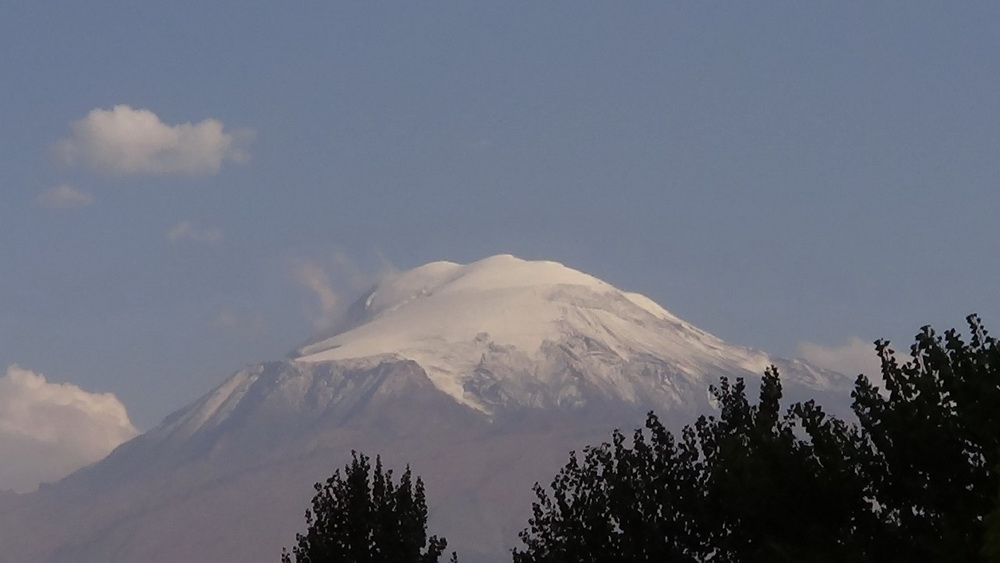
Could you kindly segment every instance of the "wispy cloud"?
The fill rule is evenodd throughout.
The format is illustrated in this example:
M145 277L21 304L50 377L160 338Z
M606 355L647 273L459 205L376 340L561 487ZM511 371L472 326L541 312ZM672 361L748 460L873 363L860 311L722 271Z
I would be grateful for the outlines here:
M880 378L880 360L877 355L873 343L854 336L852 336L845 345L828 347L808 342L798 344L798 353L804 359L818 366L833 370L852 377L862 373L877 382Z
M67 165L82 165L99 172L122 175L165 174L209 175L219 171L224 161L244 162L249 157L243 148L254 135L249 129L226 133L221 122L215 119L206 119L197 123L166 124L152 111L145 109L135 109L128 105L117 105L109 110L96 108L82 119L72 123L70 136L56 143L54 150L58 158Z
M310 309L309 315L316 329L329 329L335 319L340 301L339 295L334 289L329 276L322 266L314 262L299 260L294 263L294 277L301 285L311 291L316 301L317 307Z
M342 251L334 251L328 258L314 260L298 259L292 261L292 275L296 282L309 291L311 299L310 304L306 309L306 315L318 331L327 331L335 326L349 305L344 300L345 295L348 299L356 297L382 279L397 274L397 269L381 254L375 254L376 263L363 267Z
M139 433L130 421L124 406L112 393L88 393L72 383L49 383L42 374L11 365L0 379L0 460L0 489L26 492L35 489L40 483L57 480L77 469L101 459L117 446Z
M168 231L167 236L168 240L175 242L189 242L209 244L215 244L220 242L224 239L224 234L220 229L207 227L200 227L189 221L182 221L174 226Z
M66 209L84 207L93 203L94 199L91 194L77 189L70 185L66 184L62 184L42 191L36 198L36 203L41 206L56 209Z

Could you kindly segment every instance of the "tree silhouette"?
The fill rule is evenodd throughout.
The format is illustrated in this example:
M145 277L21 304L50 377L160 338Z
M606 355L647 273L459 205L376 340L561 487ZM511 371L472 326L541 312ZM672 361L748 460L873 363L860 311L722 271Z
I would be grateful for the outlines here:
M887 341L877 341L886 393L881 393L863 376L859 378L854 394L854 409L864 434L876 454L869 457L865 472L872 481L867 494L878 501L873 507L884 526L879 532L887 554L896 560L973 561L979 557L985 530L984 519L994 506L999 482L993 470L1000 462L1000 348L975 314L967 318L970 334L968 343L954 330L945 331L943 338L924 326L911 347L909 361L899 364Z
M283 550L281 563L364 563L369 562L430 563L438 561L447 544L445 539L427 535L427 511L423 481L418 476L414 482L408 466L397 483L393 482L391 470L383 471L380 458L376 457L374 472L367 456L352 451L352 461L345 467L343 478L339 469L324 483L315 484L316 494L306 515L307 533L296 535L297 543L290 552Z
M886 341L876 342L886 389L882 392L862 374L855 384L853 409L858 423L850 424L828 415L813 401L793 404L781 413L781 384L775 367L764 373L757 404L748 402L743 382L724 379L712 391L719 403L719 415L701 417L675 440L652 413L630 440L616 430L610 442L573 454L547 490L536 484L532 516L520 537L525 547L513 550L514 563L586 561L677 561L750 562L793 561L975 561L987 556L1000 561L999 479L992 469L1000 465L1000 348L974 315L968 318L971 336L967 343L952 329L939 338L928 326L918 334L907 362L899 363Z
M861 511L863 478L843 452L857 450L858 437L844 423L828 417L813 402L797 405L782 416L780 409L781 388L776 369L770 368L762 380L758 404L750 405L741 379L732 384L725 378L712 390L720 405L719 417L700 417L693 426L684 427L678 442L650 412L644 430L637 430L630 441L617 430L609 443L585 449L582 460L573 455L551 484L551 494L536 483L536 498L528 528L520 535L526 549L513 551L515 563L586 561L720 561L724 562L835 561L851 560L860 549L852 539L855 512Z

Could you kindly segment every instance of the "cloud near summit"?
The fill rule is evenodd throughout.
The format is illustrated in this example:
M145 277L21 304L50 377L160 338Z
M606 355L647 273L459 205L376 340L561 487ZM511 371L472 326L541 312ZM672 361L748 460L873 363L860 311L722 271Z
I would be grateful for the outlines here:
M852 378L859 374L864 374L874 381L880 380L880 371L881 362L877 354L873 343L852 335L844 345L829 347L809 342L800 343L798 347L798 354L804 359L816 365L839 372Z
M11 365L0 379L0 461L0 490L31 491L41 483L55 481L84 466L102 459L121 443L135 436L138 432L129 419L124 405L112 393L90 393L70 383L49 383L42 374Z
M98 108L91 111L82 119L72 123L70 136L55 143L54 153L61 162L73 166L81 165L99 172L118 175L161 175L165 174L206 175L217 173L225 161L243 162L249 159L244 147L254 137L250 130L226 131L222 123L215 119L171 125L163 122L155 113L147 109L135 109L128 105L117 105L109 110Z
M311 310L309 315L316 329L326 329L331 326L337 312L340 301L340 296L334 289L328 274L322 266L314 262L301 260L295 262L294 273L295 279L303 286L313 293L317 301L315 309Z

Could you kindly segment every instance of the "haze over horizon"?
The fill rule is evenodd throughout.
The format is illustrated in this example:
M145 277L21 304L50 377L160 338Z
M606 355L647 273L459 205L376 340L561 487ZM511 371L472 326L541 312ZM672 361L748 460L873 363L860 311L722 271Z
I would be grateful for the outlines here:
M406 270L437 259L465 263L508 252L523 258L552 260L649 297L681 318L730 342L851 372L873 363L870 341L884 336L905 346L920 326L961 327L966 313L979 312L988 327L1000 325L996 217L1000 114L997 30L1000 8L994 3L891 2L872 5L531 4L496 6L452 3L300 6L182 1L153 6L101 2L7 5L0 21L0 109L4 236L0 248L6 267L0 304L0 457L30 459L0 476L0 490L47 478L35 469L99 457L116 443L149 428L247 363L278 358L330 327L331 320L386 271ZM89 424L97 430L84 439L65 432Z

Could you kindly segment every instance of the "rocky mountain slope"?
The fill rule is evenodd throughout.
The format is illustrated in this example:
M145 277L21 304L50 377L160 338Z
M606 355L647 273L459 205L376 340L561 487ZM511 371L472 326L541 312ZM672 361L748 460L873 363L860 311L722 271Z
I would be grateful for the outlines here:
M713 407L706 387L722 376L757 379L769 364L778 365L791 396L818 396L830 402L846 401L847 379L838 374L727 343L687 323L641 295L623 292L600 280L553 262L531 262L504 255L465 265L439 261L389 277L360 298L334 333L317 339L282 360L255 365L235 373L202 398L168 417L160 426L119 447L110 457L38 492L0 499L0 560L66 562L277 561L282 545L290 545L312 493L311 485L344 464L351 449L382 455L388 467L410 466L427 481L432 531L446 536L466 561L504 561L528 515L534 481L547 482L565 461L568 451L606 439L612 427L637 427L649 408L678 425Z

